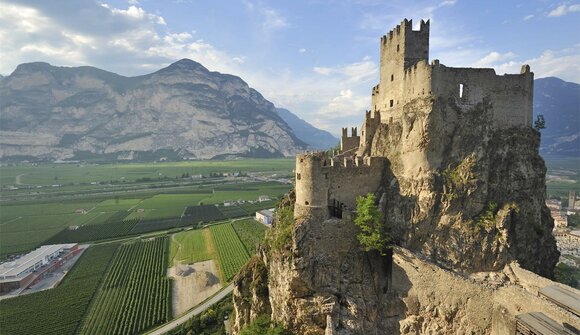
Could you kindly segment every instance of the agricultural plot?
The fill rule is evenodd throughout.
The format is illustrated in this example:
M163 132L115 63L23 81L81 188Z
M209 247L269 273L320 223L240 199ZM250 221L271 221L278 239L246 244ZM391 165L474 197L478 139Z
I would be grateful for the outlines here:
M186 207L196 205L205 196L198 194L160 194L162 195L157 195L142 201L134 210L139 211L139 209L150 210L147 214L146 219L149 220L162 219L176 217L181 217Z
M225 206L221 205L223 206L218 206L218 208L226 218L236 218L246 216L248 216L248 213L237 205L227 206Z
M79 334L136 334L166 321L171 317L170 304L170 280L166 277L168 253L167 238L163 237L121 245L102 284L97 293L82 323Z
M267 201L253 203L249 203L241 204L240 207L247 211L249 215L254 216L257 211L265 209L274 208L276 204L277 200L271 200Z
M202 230L193 230L174 234L171 239L170 248L170 266L172 266L176 263L189 264L197 262L204 261L215 258L217 256L208 247L208 243L212 242L207 240L211 238L211 234L207 228Z
M295 160L291 158L281 159L249 159L230 161L165 162L156 164L146 163L108 164L86 164L82 165L64 164L60 165L48 164L42 164L35 166L6 166L0 168L0 185L14 185L16 181L16 176L20 175L20 180L23 184L34 185L43 185L96 182L121 181L132 182L141 178L159 179L160 177L179 178L185 173L192 175L208 175L212 172L225 172L229 173L242 172L267 172L276 173L292 171L295 165Z
M112 212L122 210L127 210L139 204L143 199L116 199L108 199L101 202L96 205L96 210L103 212Z
M74 334L78 327L105 273L118 245L114 244L94 246L87 249L58 287L48 290L0 301L0 333L4 334L19 335L40 334L51 335Z
M216 225L209 228L211 232L216 247L225 281L230 281L247 261L250 258L243 244L237 236L231 223Z
M239 200L252 201L256 200L260 195L266 195L272 198L277 198L288 192L292 185L277 183L279 182L261 182L259 183L246 183L221 185L215 186L213 194L201 200L205 204L219 204L225 201Z
M83 214L55 214L57 215L35 216L30 216L13 219L4 224L0 225L0 258L9 254L25 252L36 247L49 238L61 231L64 227L68 226L68 222L72 220L77 216L81 216Z
M135 225L131 231L131 234L139 234L144 233L161 230L165 230L177 227L180 221L180 218L165 218L167 219L145 220L141 220Z
M126 211L118 211L107 219L104 223L98 224L89 224L81 226L74 230L68 229L68 228L61 231L46 242L45 244L55 244L77 242L81 242L94 241L118 237L130 234L132 230L138 222L138 219L124 220L124 216L128 215Z
M186 208L180 222L181 227L182 226L204 222L208 222L224 220L227 218L218 210L216 206L212 205L202 205L200 206L190 206Z
M262 224L252 219L242 220L233 222L232 224L235 231L245 247L247 252L251 255L256 253L258 244L263 241L265 234L266 227Z
M58 202L24 205L2 205L0 212L0 223L3 223L9 220L17 217L40 216L64 214L71 214L80 209L89 210L93 208L96 203L91 201L80 201L78 202Z

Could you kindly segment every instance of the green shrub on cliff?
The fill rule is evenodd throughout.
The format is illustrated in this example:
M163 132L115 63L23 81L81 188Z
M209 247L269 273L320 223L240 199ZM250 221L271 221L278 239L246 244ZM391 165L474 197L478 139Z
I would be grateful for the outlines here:
M240 335L293 335L281 326L277 325L273 327L270 317L267 315L260 315L240 332Z
M294 191L291 191L280 200L275 213L275 221L271 229L266 232L266 242L270 248L270 252L277 252L281 254L284 253L289 256L291 255L292 234L292 230L294 223L294 207L295 195Z
M361 196L357 197L357 212L354 221L361 231L357 236L359 241L366 251L376 250L385 256L387 251L392 245L392 238L383 223L383 214L376 205L376 198L374 194L370 193L365 196Z

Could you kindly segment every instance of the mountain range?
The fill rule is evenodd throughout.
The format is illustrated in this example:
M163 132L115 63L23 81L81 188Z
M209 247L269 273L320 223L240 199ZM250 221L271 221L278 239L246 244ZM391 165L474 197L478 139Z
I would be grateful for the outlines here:
M540 150L543 155L552 155L580 157L580 85L576 83L567 82L555 77L539 78L534 81L534 119L541 114L544 116L546 127L542 131L541 146Z
M337 145L338 139L328 132L318 129L285 109L276 107L239 77L210 71L195 61L183 59L153 73L135 77L127 77L92 67L58 67L42 62L20 64L10 76L0 76L0 160L76 160L80 159L131 160L153 160L165 157L172 159L201 159L247 157L275 157L290 156L307 149L327 149ZM546 120L546 128L542 130L541 152L545 155L580 156L580 85L552 77L535 79L534 92L534 119L541 113Z
M297 136L287 121L302 129L307 128L327 138L330 134L314 128L287 111L280 113L272 103L238 77L210 71L198 63L188 59L183 59L153 73L136 77L126 77L92 67L58 67L42 62L20 64L12 74L0 79L0 158L18 160L109 159L152 160L164 157L171 159L201 159L247 157L274 157L289 156L308 148L322 148L316 140L311 144Z

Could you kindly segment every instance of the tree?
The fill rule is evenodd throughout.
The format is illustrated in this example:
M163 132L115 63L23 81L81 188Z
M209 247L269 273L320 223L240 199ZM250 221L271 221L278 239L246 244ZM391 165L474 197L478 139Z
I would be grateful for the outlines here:
M545 128L545 120L543 114L539 114L538 116L537 114L537 118L534 124L534 129L536 129L538 131Z
M376 250L384 256L391 247L392 245L392 238L383 223L383 214L376 205L376 198L374 194L370 193L365 196L361 196L357 197L357 213L354 222L361 230L357 237L359 241L366 251Z

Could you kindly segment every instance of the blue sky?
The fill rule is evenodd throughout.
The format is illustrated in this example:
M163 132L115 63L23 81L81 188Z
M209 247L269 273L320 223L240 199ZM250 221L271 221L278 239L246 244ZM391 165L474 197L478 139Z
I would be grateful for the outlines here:
M556 76L568 81L580 82L580 1L498 1L436 0L414 1L345 0L279 1L237 0L186 0L164 1L142 0L50 0L1 0L0 5L0 74L8 75L22 62L46 61L54 65L67 66L91 65L127 76L149 73L182 58L189 58L198 61L211 70L238 75L279 107L284 107L317 126L337 134L341 126L359 125L365 108L369 108L371 87L378 82L379 38L405 18L412 19L416 25L422 19L431 19L430 59L438 59L447 66L468 67L494 67L498 73L517 73L522 64L529 63L537 78Z

